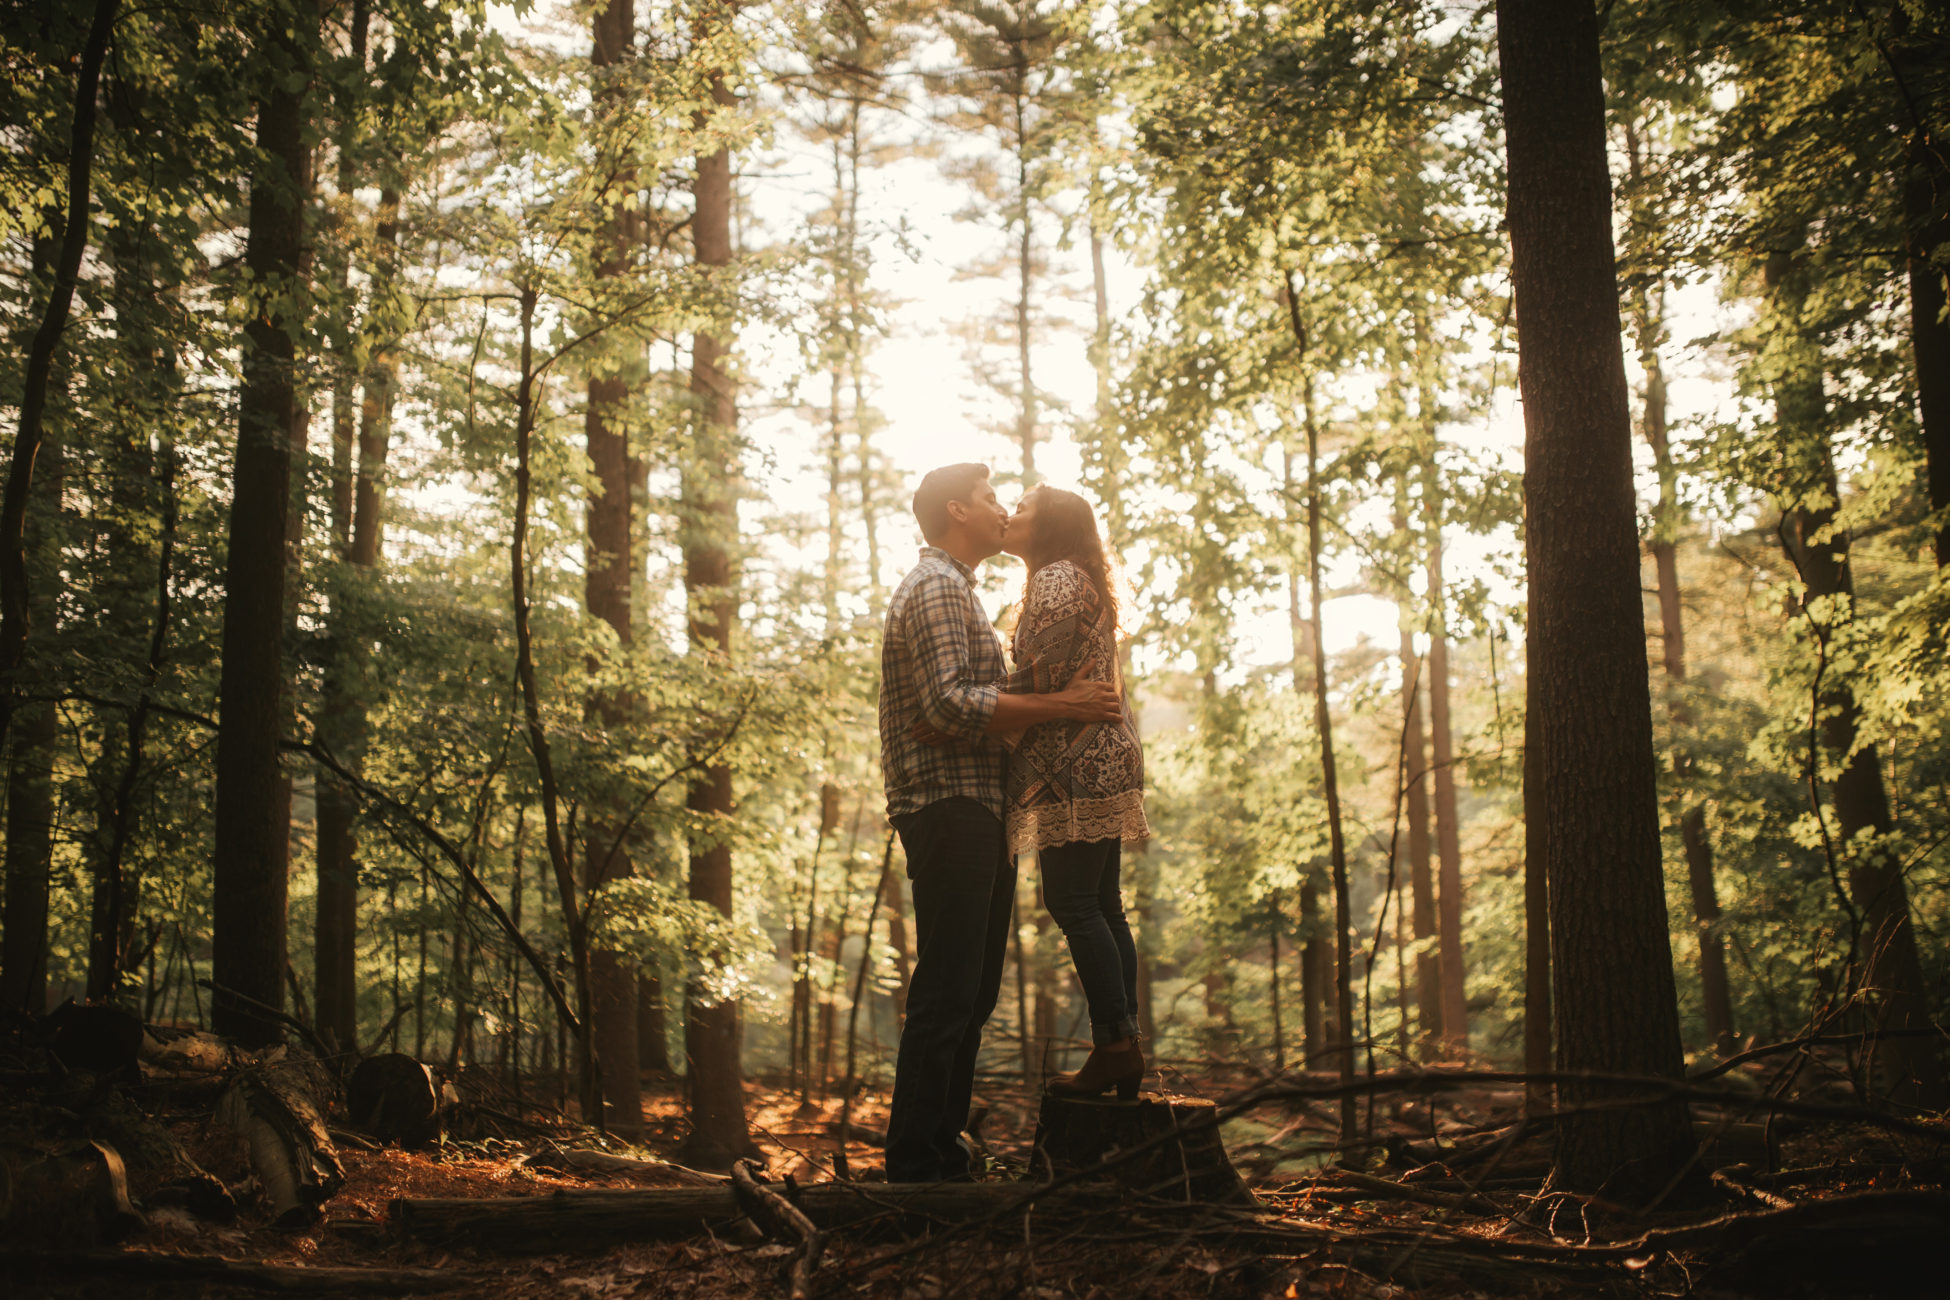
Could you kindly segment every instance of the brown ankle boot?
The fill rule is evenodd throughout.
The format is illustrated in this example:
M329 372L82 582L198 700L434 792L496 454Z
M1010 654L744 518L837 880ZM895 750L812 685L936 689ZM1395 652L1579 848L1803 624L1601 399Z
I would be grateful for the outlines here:
M1144 1071L1145 1064L1138 1038L1134 1036L1114 1045L1094 1045L1084 1065L1075 1072L1051 1076L1046 1086L1049 1092L1058 1096L1097 1097L1114 1087L1121 1101L1135 1100Z

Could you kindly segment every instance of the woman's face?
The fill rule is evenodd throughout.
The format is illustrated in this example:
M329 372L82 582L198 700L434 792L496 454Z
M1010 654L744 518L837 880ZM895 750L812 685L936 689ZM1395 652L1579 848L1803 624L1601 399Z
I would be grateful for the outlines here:
M1007 524L1002 545L1005 552L1027 561L1035 545L1037 530L1036 523L1041 493L1040 489L1033 489L1022 498Z

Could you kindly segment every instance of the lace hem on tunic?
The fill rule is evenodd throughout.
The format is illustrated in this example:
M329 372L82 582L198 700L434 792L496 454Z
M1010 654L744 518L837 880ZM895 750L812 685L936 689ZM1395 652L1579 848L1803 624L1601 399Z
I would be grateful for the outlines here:
M1102 799L1057 802L1042 806L1012 807L1008 815L1008 833L1011 852L1024 853L1069 843L1088 842L1114 838L1133 845L1149 840L1151 833L1144 814L1142 790L1132 790Z

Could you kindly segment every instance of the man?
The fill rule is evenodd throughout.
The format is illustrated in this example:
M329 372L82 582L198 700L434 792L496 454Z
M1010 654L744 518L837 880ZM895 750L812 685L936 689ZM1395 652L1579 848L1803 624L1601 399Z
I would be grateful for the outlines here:
M912 505L927 545L891 599L885 627L879 721L889 817L902 839L912 885L918 950L900 1043L886 1149L889 1182L933 1182L969 1176L969 1151L963 1140L982 1028L998 1000L1017 874L1003 834L1005 753L996 737L1050 720L1114 721L1121 715L1118 693L1108 682L1088 681L1045 695L1002 694L997 685L1007 672L1002 645L974 593L974 567L1000 552L1008 519L981 464L962 464L934 470L922 479Z

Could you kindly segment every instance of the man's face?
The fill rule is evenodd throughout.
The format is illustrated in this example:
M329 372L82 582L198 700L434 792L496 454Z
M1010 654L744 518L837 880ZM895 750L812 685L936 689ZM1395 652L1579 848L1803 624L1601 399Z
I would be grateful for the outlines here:
M982 558L987 558L1001 552L1008 521L1008 514L999 501L991 483L984 481L974 490L966 503L951 503L961 507L960 513L966 535L971 543L981 551Z

